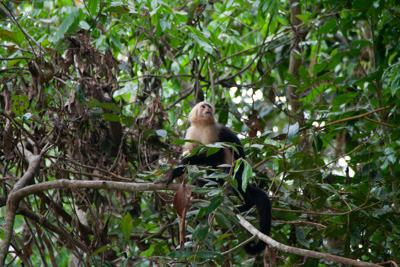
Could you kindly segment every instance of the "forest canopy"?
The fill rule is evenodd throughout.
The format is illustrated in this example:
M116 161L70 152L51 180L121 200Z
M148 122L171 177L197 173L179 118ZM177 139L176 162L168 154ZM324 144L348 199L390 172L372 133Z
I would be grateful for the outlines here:
M397 266L400 261L399 197L400 119L400 8L394 0L319 1L289 0L192 0L161 1L157 0L121 1L44 0L40 1L4 1L0 3L0 170L0 265L49 266L133 266L191 265L229 266L242 265L287 266L325 266L343 264L363 266ZM216 171L212 177L224 179L225 185L197 188L190 186L196 179L207 177L207 167L189 166L186 185L192 191L183 219L172 203L182 179L167 188L153 182L165 176L181 157L188 115L193 105L204 100L215 106L217 120L234 131L243 143L248 167L243 180L267 191L272 201L272 229L268 249L256 257L247 255L241 247L253 237L251 226L259 227L256 210L236 216L233 209L243 201L227 191L228 186L238 187L231 175ZM209 149L219 150L224 144L218 144Z

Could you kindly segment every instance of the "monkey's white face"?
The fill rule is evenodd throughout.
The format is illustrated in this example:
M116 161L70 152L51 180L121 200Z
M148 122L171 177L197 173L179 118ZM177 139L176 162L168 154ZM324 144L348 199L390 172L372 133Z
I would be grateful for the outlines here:
M214 116L212 107L208 104L204 103L205 104L201 104L198 108L198 118L205 119L213 118L213 116Z
M213 124L215 123L214 112L213 106L206 102L200 102L195 106L189 114L189 122L190 120L192 126L197 125L197 126L201 126Z

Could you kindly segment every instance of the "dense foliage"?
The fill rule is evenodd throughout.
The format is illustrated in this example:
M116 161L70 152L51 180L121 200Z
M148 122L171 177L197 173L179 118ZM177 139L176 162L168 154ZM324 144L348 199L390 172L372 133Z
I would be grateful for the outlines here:
M8 1L0 3L0 50L1 60L0 131L2 138L0 146L1 187L0 202L0 234L5 262L13 264L65 266L72 262L86 266L140 265L147 266L184 262L194 265L247 265L264 262L262 257L249 257L237 246L251 236L238 222L232 211L232 204L240 204L240 199L227 195L225 188L209 187L195 190L187 217L185 249L179 251L178 220L172 206L174 190L156 191L151 183L162 176L179 157L187 115L194 103L204 99L215 105L218 120L238 133L243 142L248 161L254 170L245 177L270 193L273 206L272 238L284 244L373 263L400 262L399 196L400 154L400 100L400 9L394 0L319 1L273 0L173 1L45 0L32 2ZM287 265L327 266L333 262L271 249L265 260L276 266ZM148 183L147 190L115 190L98 181L120 182L124 186L133 183ZM203 168L189 168L189 182L205 172ZM245 216L257 227L256 213L251 212ZM70 180L69 184L56 182Z

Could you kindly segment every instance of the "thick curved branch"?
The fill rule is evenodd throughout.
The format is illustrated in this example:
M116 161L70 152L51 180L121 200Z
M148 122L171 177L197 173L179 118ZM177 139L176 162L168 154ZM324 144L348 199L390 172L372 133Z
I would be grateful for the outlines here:
M328 261L355 266L373 266L377 267L381 265L365 262L334 255L326 253L317 252L309 250L288 246L284 244L280 243L276 241L270 237L262 233L251 224L241 215L237 214L237 218L239 219L239 223L250 232L254 235L257 235L257 237L264 241L270 246L284 252L309 257L327 260Z
M33 185L27 186L19 190L12 195L13 199L18 201L25 197L29 195L34 194L53 189L59 189L63 188L76 189L83 188L100 190L101 189L114 190L118 190L130 192L147 191L173 190L175 191L179 188L180 184L171 184L166 188L165 184L141 183L114 182L112 181L93 181L71 180L67 180L63 179L61 180L51 181Z
M34 176L40 165L41 156L34 155L30 152L21 146L16 147L16 151L23 155L25 159L29 164L28 168L24 175L16 182L13 188L10 193L9 197L6 204L5 216L6 224L3 229L5 234L4 240L1 240L0 247L0 266L4 265L5 260L11 240L12 236L15 217L19 202L20 199L15 198L15 192L22 188L32 180L33 180Z
M6 257L12 234L14 221L19 202L23 198L30 195L53 189L58 189L65 188L74 189L83 188L98 189L118 190L131 192L144 191L157 191L166 189L165 184L141 183L111 182L113 181L85 181L63 180L58 180L31 185L23 187L26 183L22 185L21 181L28 181L33 178L35 172L39 166L40 161L40 157L32 155L30 152L25 151L26 157L30 159L29 167L26 173L17 183L12 191L9 196L6 207L6 219L7 223L4 229L6 236L5 240L1 243L0 266L2 266ZM53 225L47 225L48 228L63 237L65 233L54 228ZM167 189L176 191L179 188L180 184L170 184ZM75 241L79 248L83 248L85 247L83 243L77 242ZM17 184L21 185L17 187ZM32 216L34 215L30 214L28 215Z

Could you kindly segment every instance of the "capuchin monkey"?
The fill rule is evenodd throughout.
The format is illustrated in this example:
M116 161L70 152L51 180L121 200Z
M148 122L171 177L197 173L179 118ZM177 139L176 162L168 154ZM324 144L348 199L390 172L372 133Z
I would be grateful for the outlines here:
M226 148L220 149L217 153L207 156L207 151L200 152L191 156L183 158L180 163L181 166L174 169L170 172L168 176L162 179L155 181L155 183L165 183L166 187L174 179L184 174L185 169L184 165L195 165L212 166L213 169L222 164L229 164L234 167L233 162L241 158L245 160L245 155L243 147L239 139L230 129L223 125L216 122L214 115L214 109L208 102L199 102L192 110L189 114L189 121L191 125L186 134L186 139L197 141L205 145L220 142L224 142L236 144L237 152L230 148ZM238 212L244 212L249 210L255 205L258 211L260 231L269 236L271 227L271 205L270 200L266 192L255 186L248 185L245 193L242 188L242 177L244 167L242 162L235 175L238 186L237 190L244 199L244 204L238 207ZM252 241L244 246L244 250L251 255L256 255L263 251L267 244L261 240L257 242ZM200 144L187 142L184 146L184 155L188 155Z

